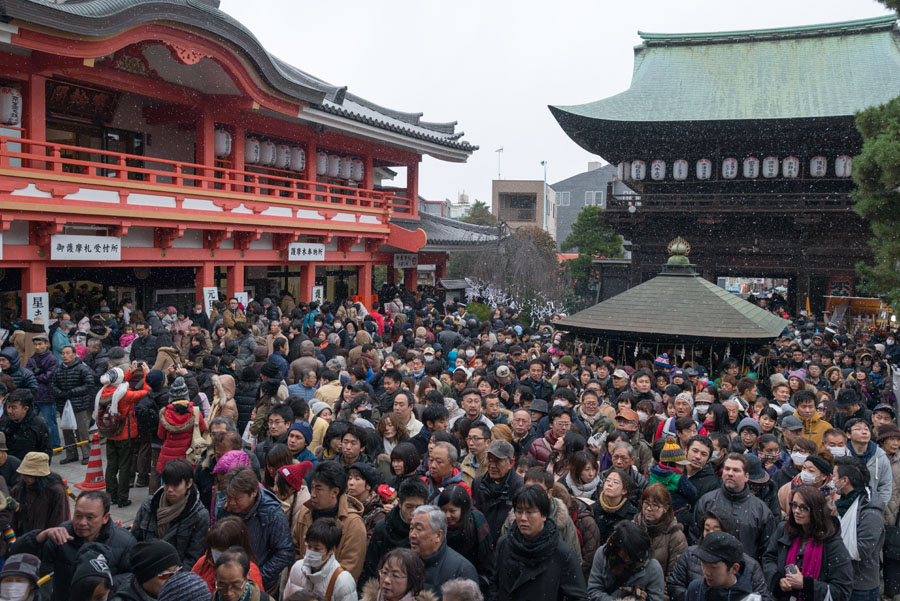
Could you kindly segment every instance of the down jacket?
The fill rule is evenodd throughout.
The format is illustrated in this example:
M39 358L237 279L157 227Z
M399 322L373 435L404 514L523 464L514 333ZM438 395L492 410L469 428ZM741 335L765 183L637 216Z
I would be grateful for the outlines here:
M36 408L32 407L27 410L25 418L17 423L12 421L8 414L4 414L0 420L0 429L5 435L9 454L21 460L28 452L37 451L46 453L49 457L53 456L48 426Z
M697 555L698 546L694 545L687 548L676 561L667 579L667 591L670 601L685 601L687 590L690 583L696 579L703 577L699 559ZM743 571L748 573L753 591L762 594L762 601L772 601L773 597L767 586L762 568L757 561L745 553L743 557Z
M36 538L41 531L33 530L20 537L11 547L10 554L28 553L38 556L41 560L42 568L53 572L54 587L52 601L69 601L71 584L78 562L78 553L82 546L86 544L85 540L76 536L71 520L60 524L74 538L63 545L59 545L49 538L44 543L37 543ZM137 543L134 537L125 529L109 520L101 529L95 542L107 547L104 553L113 576L131 573L129 550Z
M55 402L50 387L50 383L53 375L61 363L52 352L48 350L43 354L33 354L26 364L26 369L32 373L37 383L37 390L33 391L35 404L50 404Z
M10 368L4 372L12 378L17 389L24 388L30 390L33 394L37 394L38 383L31 371L21 366L19 358L18 351L13 347L6 347L0 351L0 356L5 357L11 364Z
M173 521L162 539L175 547L185 570L190 570L206 551L205 537L210 525L209 511L201 504L196 487L191 487L185 507L179 516ZM157 511L166 488L162 487L144 500L134 519L131 532L137 541L147 541L158 540Z
M62 411L67 400L71 402L73 410L77 412L92 409L94 394L94 376L89 367L76 357L73 361L67 364L63 362L53 374L50 384L50 388L58 409Z
M185 458L186 454L192 443L195 415L199 422L199 429L201 434L206 433L207 426L198 408L195 413L193 403L186 401L177 401L168 405L160 411L160 418L157 436L163 441L156 467L157 472L161 474L166 463L172 459ZM187 407L187 411L182 412L175 408L179 405Z
M765 551L769 542L769 538L775 526L775 519L766 503L750 493L749 485L745 485L742 491L733 493L722 487L701 497L695 507L695 534L699 539L699 519L710 510L720 511L733 515L739 526L740 539L744 548L745 553L753 557L761 557Z

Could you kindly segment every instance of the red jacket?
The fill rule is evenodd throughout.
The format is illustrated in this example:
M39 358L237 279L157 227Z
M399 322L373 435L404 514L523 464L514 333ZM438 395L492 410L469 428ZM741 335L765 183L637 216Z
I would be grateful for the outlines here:
M113 440L120 441L132 439L138 437L138 431L137 422L134 409L137 402L149 392L150 388L145 382L142 382L142 388L137 390L129 389L122 399L118 402L118 414L125 417L125 424L120 434L108 437L108 440ZM116 389L116 386L105 386L101 393L101 397L112 396ZM132 374L131 370L125 372L124 380L126 383L130 381Z
M214 592L216 587L216 578L214 566L208 558L208 554L204 554L195 564L191 571L203 578L210 590L210 592ZM265 590L262 583L261 573L256 563L251 561L250 565L249 578L259 586L260 590Z
M172 459L185 458L187 451L190 447L193 439L194 415L194 406L192 402L178 401L182 405L186 404L188 411L183 414L175 410L175 404L171 403L161 410L157 435L163 442L155 469L161 474L166 463ZM206 432L206 425L203 418L202 413L198 413L200 433Z

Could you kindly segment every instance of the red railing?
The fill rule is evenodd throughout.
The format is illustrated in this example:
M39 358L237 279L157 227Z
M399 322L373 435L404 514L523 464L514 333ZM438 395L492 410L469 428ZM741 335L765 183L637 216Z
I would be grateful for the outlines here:
M14 168L17 175L31 172L69 174L94 180L100 185L114 185L110 181L141 182L144 189L147 185L162 187L183 195L189 189L191 195L215 196L219 194L240 200L263 201L273 205L303 206L336 208L336 205L367 213L409 212L408 206L395 206L393 193L362 188L342 180L312 181L302 179L302 174L253 166L248 171L176 161L160 158L113 152L96 149L0 136L0 169Z

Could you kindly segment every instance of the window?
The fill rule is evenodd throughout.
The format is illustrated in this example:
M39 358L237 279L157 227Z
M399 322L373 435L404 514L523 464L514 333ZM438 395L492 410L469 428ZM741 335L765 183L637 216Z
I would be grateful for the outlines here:
M571 191L566 191L557 193L558 205L561 207L570 206L570 199Z
M604 209L606 205L605 192L604 190L599 190L597 191L586 191L585 194L584 206L598 206Z
M537 194L500 193L499 196L500 205L498 218L503 221L526 221L533 222L536 220L537 198Z

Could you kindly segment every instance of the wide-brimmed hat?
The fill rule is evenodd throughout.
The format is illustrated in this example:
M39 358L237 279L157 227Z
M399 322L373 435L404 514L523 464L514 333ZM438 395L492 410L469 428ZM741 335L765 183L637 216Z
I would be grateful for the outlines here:
M38 452L28 452L25 456L16 471L20 474L36 477L50 476L49 457L46 453Z

